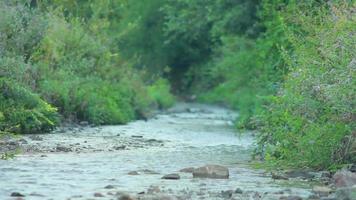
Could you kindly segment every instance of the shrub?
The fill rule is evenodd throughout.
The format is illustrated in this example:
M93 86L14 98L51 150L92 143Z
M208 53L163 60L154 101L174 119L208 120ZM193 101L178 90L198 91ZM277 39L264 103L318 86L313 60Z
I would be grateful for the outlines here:
M156 103L158 107L158 108L162 109L167 108L173 105L175 101L175 100L173 96L170 92L170 86L168 81L164 79L160 78L152 84L153 85L148 86L148 94Z
M38 95L34 94L28 90L14 82L3 78L0 81L0 111L1 115L0 120L0 131L8 132L21 133L36 133L45 132L50 130L54 128L58 121L58 116L55 108L43 101Z
M286 58L290 68L290 72L286 78L285 84L261 118L264 123L259 141L259 150L264 152L269 163L281 163L295 167L332 168L350 162L355 153L344 147L344 141L348 138L352 140L355 126L354 115L354 86L353 77L355 73L355 53L354 48L356 39L355 32L356 21L352 14L352 5L346 1L342 1L315 6L309 1L288 6L296 11L289 13L284 13L286 22L298 27L298 31L287 31L294 50L293 55Z

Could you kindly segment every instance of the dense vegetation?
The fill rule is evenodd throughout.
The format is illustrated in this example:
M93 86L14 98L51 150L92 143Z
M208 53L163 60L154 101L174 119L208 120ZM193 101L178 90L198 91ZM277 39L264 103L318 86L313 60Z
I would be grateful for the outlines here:
M257 155L261 155L270 165L322 168L332 168L356 161L355 108L355 83L354 78L356 67L356 28L355 2L351 0L334 0L326 1L304 0L154 0L147 1L123 0L90 0L86 1L64 0L19 0L15 1L0 1L0 71L0 131L27 133L50 130L63 118L74 120L85 120L95 124L112 124L125 123L133 119L145 117L152 108L165 108L173 104L174 99L170 92L170 84L177 95L195 97L198 101L223 104L240 111L237 128L259 129Z
M0 83L1 87L0 102L0 131L4 132L27 133L33 133L51 130L59 121L59 112L63 118L73 120L85 120L95 124L116 124L125 123L136 118L146 117L150 109L154 107L166 107L171 105L174 100L169 92L170 88L167 82L162 79L153 80L143 79L142 73L133 68L130 62L121 58L119 49L115 44L116 38L110 35L119 35L119 30L112 24L107 22L109 15L115 14L110 5L100 1L96 1L97 5L87 3L81 11L72 12L69 8L78 8L69 3L75 3L75 1L47 1L29 4L28 1L0 1L0 8L0 71ZM120 16L116 16L118 21Z

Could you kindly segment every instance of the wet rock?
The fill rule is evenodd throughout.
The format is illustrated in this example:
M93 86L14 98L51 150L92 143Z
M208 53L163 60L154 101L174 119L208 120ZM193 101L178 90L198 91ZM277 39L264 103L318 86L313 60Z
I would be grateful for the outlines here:
M120 145L122 146L115 146L114 149L117 150L122 150L126 149L126 146L124 145Z
M336 199L341 200L352 200L356 199L356 185L349 187L338 188L335 193L335 195Z
M228 179L229 177L229 171L226 167L218 165L205 165L207 166L200 167L196 169L193 170L193 177L196 178L204 178L221 179Z
M238 187L235 191L236 194L242 194L243 192L243 190L239 188Z
M308 200L318 200L321 198L319 196L315 194L311 194L308 198Z
M136 171L131 171L127 174L130 175L138 175L140 174Z
M296 196L284 196L279 198L281 199L279 200L302 200L302 197Z
M71 148L63 146L57 146L56 149L57 152L70 152L71 150Z
M143 136L141 135L133 135L130 137L135 138L143 138Z
M103 188L105 189L112 189L116 188L112 185L108 185Z
M187 167L189 168L184 168L180 170L179 171L179 172L188 173L194 173L192 172L196 169L192 167Z
M148 174L155 175L156 174L160 174L157 172L152 170L146 169L142 170L143 173Z
M118 198L118 200L136 200L136 198L127 194L120 194Z
M6 141L5 145L14 146L18 146L19 145L18 141L15 141L11 140L7 142Z
M352 164L349 168L349 172L350 171L354 173L356 173L356 164Z
M22 144L28 144L28 141L24 139L20 139L19 142Z
M284 176L286 175L274 173L272 171L271 175L272 179L279 180L288 180L288 177Z
M304 170L290 170L292 171L287 171L285 172L285 176L288 178L297 178L308 179L312 179L316 176L310 171Z
M43 141L43 138L37 135L32 135L28 137L30 138L30 139L34 141Z
M26 196L18 192L13 192L13 194L12 192L10 196L13 197L24 197Z
M95 194L94 192L94 197L105 197L102 193L96 192Z
M225 191L221 191L221 197L226 199L230 199L232 196L234 191L232 190L229 190Z
M162 179L175 180L179 180L180 178L179 174L166 174L168 175L164 175L162 178Z
M163 141L155 139L149 139L145 141L148 141L146 142L153 143L162 143Z
M324 186L316 186L313 188L313 192L317 194L322 197L325 197L329 195L332 191L332 189L328 187Z
M340 170L334 174L333 179L335 186L339 188L342 187L350 187L354 185L356 185L356 173L351 172L346 170Z

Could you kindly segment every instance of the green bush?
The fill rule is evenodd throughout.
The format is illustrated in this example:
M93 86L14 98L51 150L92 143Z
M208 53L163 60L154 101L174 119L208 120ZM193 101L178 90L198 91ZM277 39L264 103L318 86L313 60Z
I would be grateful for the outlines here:
M58 121L58 116L55 108L50 105L41 99L38 95L34 94L28 90L14 82L3 78L0 81L0 114L1 112L0 121L0 131L6 132L21 133L39 133L48 131L54 128Z
M171 93L170 92L170 86L168 81L164 79L160 78L152 84L153 85L148 86L148 94L156 103L158 107L158 108L162 109L167 108L173 105L175 101L175 99Z
M292 3L288 6L296 12L284 12L285 22L298 27L297 31L289 29L288 34L294 51L292 55L284 57L289 64L290 72L287 76L284 86L274 98L266 111L261 117L263 124L259 141L259 150L263 152L269 162L297 167L331 168L354 161L355 152L350 149L348 143L352 143L355 138L352 134L356 124L353 118L355 111L354 86L353 77L355 73L355 53L354 48L356 39L355 32L356 21L352 14L352 4L346 1L342 1L316 6L312 2Z

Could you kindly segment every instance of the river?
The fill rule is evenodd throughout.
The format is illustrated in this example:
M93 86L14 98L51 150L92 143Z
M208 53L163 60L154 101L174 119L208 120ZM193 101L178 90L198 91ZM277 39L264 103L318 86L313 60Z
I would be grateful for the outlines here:
M270 173L256 169L250 163L251 155L254 145L254 137L249 133L237 134L233 126L233 120L238 116L235 112L221 107L197 104L179 103L176 106L146 121L135 121L126 125L93 127L87 126L70 127L60 129L51 134L24 136L22 146L24 152L9 160L0 160L0 200L16 199L10 196L14 191L25 195L19 199L51 199L55 200L72 199L117 199L123 192L141 199L268 199L278 199L284 196L291 196L308 197L311 193L311 183L307 181L295 180L272 180ZM180 169L188 167L199 167L207 164L218 164L229 168L230 175L229 179L203 179L193 178L192 174L179 172ZM179 180L170 180L160 179L164 174L177 173L181 176ZM237 188L240 192L235 193ZM129 175L135 173L139 175Z

